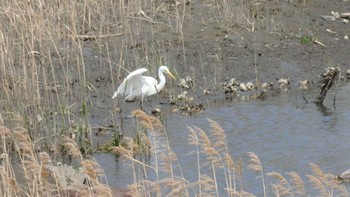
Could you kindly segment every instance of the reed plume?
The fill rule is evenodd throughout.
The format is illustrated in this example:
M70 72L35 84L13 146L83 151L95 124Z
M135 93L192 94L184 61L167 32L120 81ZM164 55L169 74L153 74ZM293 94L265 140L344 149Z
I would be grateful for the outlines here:
M207 161L215 165L216 166L220 164L220 155L218 151L216 150L214 145L206 134L203 130L197 127L194 127L198 135L200 142L199 144L202 149L202 153L204 153L207 157Z
M202 173L201 178L199 181L200 186L201 184L202 190L201 196L213 196L217 195L216 185L216 181L211 177L205 174L203 174Z
M173 177L173 162L177 161L177 157L175 153L169 148L168 147L166 154L162 152L161 154L160 152L160 157L161 161L160 166L161 166L161 170L170 174L171 177Z
M72 156L74 158L78 158L83 159L83 157L80 151L79 147L76 142L72 139L66 136L63 136L63 141L64 141L63 145L65 149L66 150L68 155Z
M202 179L201 170L200 154L199 145L199 139L195 130L191 127L187 127L189 132L188 137L188 143L196 147L196 151L195 152L197 160L197 167L198 181L198 185L199 195L202 195L202 184L200 180Z
M264 173L261 162L259 158L255 153L251 152L248 153L250 158L250 163L247 168L257 173L260 173L262 181L264 197L266 197L267 196L266 191L266 187L265 182Z
M89 184L87 184L93 191L93 195L101 196L112 197L111 191L110 190L108 186L104 185L99 182L98 178L103 176L104 174L103 170L99 164L97 162L90 159L86 160L81 161L81 164L84 170L84 174L86 174L86 182Z
M305 195L305 191L304 184L301 178L298 173L294 172L289 172L291 173L287 173L291 178L291 182L293 183L294 187L294 193L299 194L303 196Z
M188 127L189 132L190 132L188 140L190 145L196 146L198 173L199 180L201 180L201 164L199 158L200 157L199 153L204 153L206 160L205 164L209 164L211 168L213 174L213 178L216 188L216 192L218 192L218 187L216 181L216 170L220 168L224 170L225 181L226 185L225 189L230 196L230 191L236 190L236 175L243 171L238 172L239 170L236 165L232 157L228 152L227 141L225 133L221 126L215 121L208 119L209 124L211 129L211 134L214 135L209 137L201 128L195 127ZM202 186L203 185L199 184L199 188L200 194L202 191ZM201 183L201 181L198 182Z
M226 189L229 193L229 194L233 196L244 197L255 197L255 195L251 193L241 190L242 191L237 191L233 189Z
M310 181L317 190L318 190L322 197L323 196L328 196L327 190L325 186L323 184L321 180L317 179L317 177L313 175L306 175L309 179L309 183Z
M214 145L215 149L219 152L224 151L222 152L228 153L228 151L226 137L224 130L221 127L217 122L210 119L208 119L211 130L214 136Z
M270 172L265 175L267 175L277 180L277 183L272 183L272 188L276 196L285 196L292 195L293 193L290 185L286 178L279 173L275 172Z
M3 137L9 136L11 133L10 128L9 130L6 126L0 125L0 136Z
M0 126L4 126L4 122L2 114L0 112Z
M41 167L41 175L42 179L48 182L49 182L49 178L51 174L50 173L48 169L47 170L48 166L52 166L52 161L49 155L45 152L41 152L40 151L39 156Z
M135 143L133 139L129 138L125 138L126 142L126 146L116 146L111 148L111 152L116 154L120 156L121 159L129 160L133 158L135 154L134 155L134 151L138 149L138 147L136 143Z
M149 130L152 131L154 130L152 123L152 121L149 117L144 111L140 110L135 110L131 112L133 113L132 114L140 123L142 125Z
M91 180L97 180L98 177L104 175L103 170L99 164L95 161L91 160L85 160L81 161L81 163L82 167L83 165L84 172L88 177Z
M220 125L215 121L208 119L211 130L214 136L214 145L215 149L219 152L221 156L220 160L222 161L223 166L225 170L226 186L226 188L228 188L236 190L236 170L233 158L232 157L229 153L228 150L228 145L226 135L224 131Z
M166 188L170 188L170 192L166 195L169 196L188 196L187 189L190 186L187 184L187 180L182 179L178 177L171 177L161 180L160 183Z
M344 191L344 187L337 183L337 182L334 175L328 173L324 173L319 167L319 166L313 163L309 163L310 166L313 173L312 175L307 175L308 179L319 192L321 196L332 196L334 195L336 191L340 193L340 195L346 195L348 194L345 188L345 190Z
M156 132L157 131L164 131L165 129L161 121L157 118L153 116L148 116L152 125Z

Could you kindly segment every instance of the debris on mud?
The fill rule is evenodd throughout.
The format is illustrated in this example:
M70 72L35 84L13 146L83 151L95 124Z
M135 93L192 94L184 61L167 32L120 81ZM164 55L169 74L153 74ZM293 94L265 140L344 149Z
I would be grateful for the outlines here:
M350 12L346 12L342 13L331 11L331 15L321 15L320 17L325 20L328 21L334 21L339 19L343 19L343 22L347 24L349 23L350 16Z
M231 78L230 81L226 82L225 82L222 84L224 91L225 94L237 93L238 89L238 84L239 84L235 78Z
M346 76L349 81L350 79L350 69L346 71Z
M193 85L193 81L191 77L189 76L187 76L187 77L183 79L183 78L179 80L178 86L179 85L181 87L186 89L190 89Z
M263 92L267 92L267 91L275 89L274 88L274 83L272 82L269 83L265 82L261 84L261 89Z
M230 81L222 83L222 86L224 90L225 94L237 93L238 91L239 90L243 92L248 91L253 91L257 89L257 87L252 83L254 82L248 82L246 83L237 81L235 78L231 78Z
M248 82L245 84L248 90L255 90L258 88L252 83L254 82Z
M177 97L179 100L188 101L193 101L194 98L193 97L189 97L188 94L188 92L187 91L183 91L183 92L177 95Z
M298 89L303 92L307 90L308 90L309 87L312 82L308 80L301 80L299 81L299 85Z
M285 92L289 89L289 85L290 83L289 78L282 78L278 79L278 84L277 91L280 92Z
M155 107L151 112L153 114L161 113L161 109L159 107Z
M186 116L194 114L192 113L197 113L202 111L206 109L205 108L203 104L193 105L186 104L185 106L184 106L177 109L181 111L181 115Z

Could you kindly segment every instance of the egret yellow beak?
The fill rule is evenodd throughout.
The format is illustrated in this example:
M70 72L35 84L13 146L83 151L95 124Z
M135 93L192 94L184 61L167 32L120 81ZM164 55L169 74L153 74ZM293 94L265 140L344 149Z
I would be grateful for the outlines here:
M176 80L176 79L173 74L169 71L166 71L166 73L170 76L175 80Z

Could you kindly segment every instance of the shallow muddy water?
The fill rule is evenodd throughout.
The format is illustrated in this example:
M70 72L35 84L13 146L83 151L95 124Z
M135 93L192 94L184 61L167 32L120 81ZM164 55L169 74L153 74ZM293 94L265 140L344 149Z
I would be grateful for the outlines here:
M167 130L167 135L170 146L177 156L183 174L188 181L192 182L198 180L196 164L197 160L195 156L187 153L195 150L194 146L188 145L188 136L189 132L187 126L195 126L204 130L211 137L209 124L207 119L211 119L219 123L225 132L230 153L236 161L241 158L243 162L243 190L247 191L259 196L262 192L262 182L253 171L246 170L249 163L248 152L252 151L260 158L265 173L275 171L287 177L286 173L293 171L297 172L304 181L306 192L310 192L307 174L312 174L309 163L315 163L326 173L337 174L346 169L350 168L350 131L350 107L349 103L350 85L348 84L329 92L325 101L325 107L319 107L312 103L305 103L299 93L293 93L281 94L264 100L231 102L227 100L220 100L209 104L208 108L202 112L189 116L181 116L177 113L162 114L162 118ZM123 187L133 182L132 170L126 163L116 160L114 155L99 153L94 155L104 169L110 185L116 187ZM225 188L224 176L218 172L219 188ZM316 97L317 92L304 94L311 101ZM157 141L166 140L165 135L156 135ZM154 164L154 158L150 157L149 163ZM266 184L270 184L272 179L267 178ZM334 109L333 102L334 95L336 99ZM177 165L178 174L181 169ZM152 172L148 178L152 179Z

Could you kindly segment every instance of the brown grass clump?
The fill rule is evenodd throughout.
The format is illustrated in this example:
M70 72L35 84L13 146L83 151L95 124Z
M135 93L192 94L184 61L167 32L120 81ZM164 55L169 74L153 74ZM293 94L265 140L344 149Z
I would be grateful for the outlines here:
M77 144L74 140L66 136L64 136L64 141L63 145L65 149L66 150L68 155L72 156L74 158L78 158L82 159L83 157Z
M102 168L95 161L82 158L76 143L71 138L65 137L64 145L67 147L69 154L80 159L85 171L83 172L88 179L89 185L84 185L82 181L78 182L72 179L78 178L69 173L68 169L74 171L72 166L63 165L59 166L54 165L50 156L46 151L38 152L37 144L33 142L27 129L17 123L15 128L11 129L4 125L0 126L2 132L1 139L2 139L0 147L3 152L0 157L0 186L1 196L7 197L18 196L53 196L57 197L70 196L112 196L108 186L100 183L100 179L104 174ZM73 183L78 185L72 185Z
M124 146L118 146L112 147L112 153L115 153L121 157L121 159L129 159L136 155L136 152L139 148L137 144L133 139L125 137L124 140L126 141L126 145Z
M98 177L102 176L103 175L103 171L99 164L96 162L92 160L82 160L81 163L84 169L85 174L87 175L90 180L96 181Z
M4 126L0 126L0 136L5 137L11 134L11 132L8 128Z

